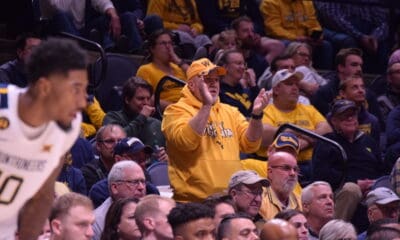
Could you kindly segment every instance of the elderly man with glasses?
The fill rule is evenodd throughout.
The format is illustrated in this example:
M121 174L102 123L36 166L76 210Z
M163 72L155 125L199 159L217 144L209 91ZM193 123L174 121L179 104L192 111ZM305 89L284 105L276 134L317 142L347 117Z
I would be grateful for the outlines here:
M94 235L93 240L99 240L103 231L105 222L105 217L109 208L113 202L119 199L130 197L136 198L140 199L146 195L146 182L144 173L140 165L133 161L129 160L124 160L118 162L114 164L108 176L108 186L110 193L110 197L107 198L99 207L95 209L95 222L93 225Z
M258 214L260 210L263 190L262 186L266 187L269 186L269 182L266 178L261 178L255 171L249 170L240 170L233 174L230 179L228 187L228 194L232 197L234 205L237 211L237 212L241 212L249 215L256 224L257 226L261 227L264 223L262 217Z
M268 179L271 185L264 190L262 201L262 205L260 211L260 215L266 220L272 219L278 213L286 209L291 209L302 210L300 196L294 193L294 189L298 181L298 177L300 170L297 164L296 158L288 152L279 151L270 155L268 162Z

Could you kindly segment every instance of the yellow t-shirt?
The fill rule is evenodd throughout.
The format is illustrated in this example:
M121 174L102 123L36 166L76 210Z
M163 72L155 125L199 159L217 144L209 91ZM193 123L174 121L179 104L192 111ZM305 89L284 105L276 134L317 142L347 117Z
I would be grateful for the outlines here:
M283 112L277 109L274 104L270 104L264 109L264 113L263 117L262 122L269 124L275 127L278 127L285 123L289 123L294 124L302 128L307 129L313 131L317 128L315 127L322 122L326 122L326 119L311 105L305 105L298 102L296 107L293 111L287 112ZM309 148L299 152L298 162L309 160L311 160L312 156L313 148ZM262 156L266 157L266 148L262 146L256 155Z
M137 72L137 76L142 78L152 86L154 92L159 82L163 77L167 75L166 73L159 69L154 63L149 63L144 65L140 66ZM183 87L176 84L172 82L166 82L163 87L163 90L160 95L160 99L168 101L174 103L178 101L180 97L180 93ZM186 75L182 69L174 63L169 63L173 71L173 76L179 79L186 81Z

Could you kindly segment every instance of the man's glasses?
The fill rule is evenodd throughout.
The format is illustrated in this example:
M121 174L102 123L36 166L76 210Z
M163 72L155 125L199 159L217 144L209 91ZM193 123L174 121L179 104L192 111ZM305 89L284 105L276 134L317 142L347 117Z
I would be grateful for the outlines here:
M99 143L103 143L105 145L109 147L110 146L116 146L114 145L123 139L104 139L102 140L98 140Z
M276 165L274 166L268 166L271 168L276 169L276 168L281 170L283 171L290 172L292 169L295 173L299 174L300 172L300 168L298 166L282 165Z
M118 180L115 182L125 183L133 187L137 187L140 184L145 185L146 183L145 179L137 179L133 180Z
M249 197L253 199L257 197L258 196L262 196L263 191L262 189L254 191L247 190L245 189L240 189L242 190L237 190L241 192L242 192Z

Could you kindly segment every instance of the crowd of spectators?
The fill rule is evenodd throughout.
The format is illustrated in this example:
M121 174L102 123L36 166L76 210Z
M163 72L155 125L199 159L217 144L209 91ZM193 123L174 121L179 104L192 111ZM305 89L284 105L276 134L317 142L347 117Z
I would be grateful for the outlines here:
M74 192L56 197L48 223L50 230L45 230L41 239L72 239L82 235L86 239L319 239L393 239L385 236L400 237L399 213L400 137L400 49L391 54L399 40L393 30L393 19L399 19L384 2L369 0L345 1L259 0L150 0L90 0L33 0L37 14L44 20L49 34L62 31L97 42L108 52L142 55L145 60L138 69L121 87L120 108L104 112L101 103L92 94L84 111L81 137L63 159L64 165L58 180ZM31 33L22 33L16 40L16 59L0 65L0 83L10 83L23 88L30 83L24 67L31 53L41 42L41 36ZM170 190L167 195L152 180L149 169L160 163L166 164ZM153 94L159 83L166 75L182 80L186 85L168 81L163 87L158 104ZM280 126L287 123L307 130L311 135L294 129L280 131ZM312 133L337 142L341 149L325 140L311 137ZM160 106L163 116L156 116L156 103ZM374 74L375 80L367 80L365 73Z

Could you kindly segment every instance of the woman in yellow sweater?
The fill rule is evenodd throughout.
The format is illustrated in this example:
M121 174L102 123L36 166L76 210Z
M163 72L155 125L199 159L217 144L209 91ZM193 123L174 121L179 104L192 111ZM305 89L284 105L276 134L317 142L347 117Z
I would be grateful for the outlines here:
M156 31L150 35L148 40L149 46L150 62L140 67L137 72L137 76L140 77L150 84L153 88L154 91L161 79L165 76L172 76L182 80L186 81L186 75L185 73L188 66L182 59L178 57L174 51L173 41L170 32L167 30L162 29ZM160 105L162 110L171 103L177 102L180 97L180 92L183 87L168 81L164 86L160 96Z

